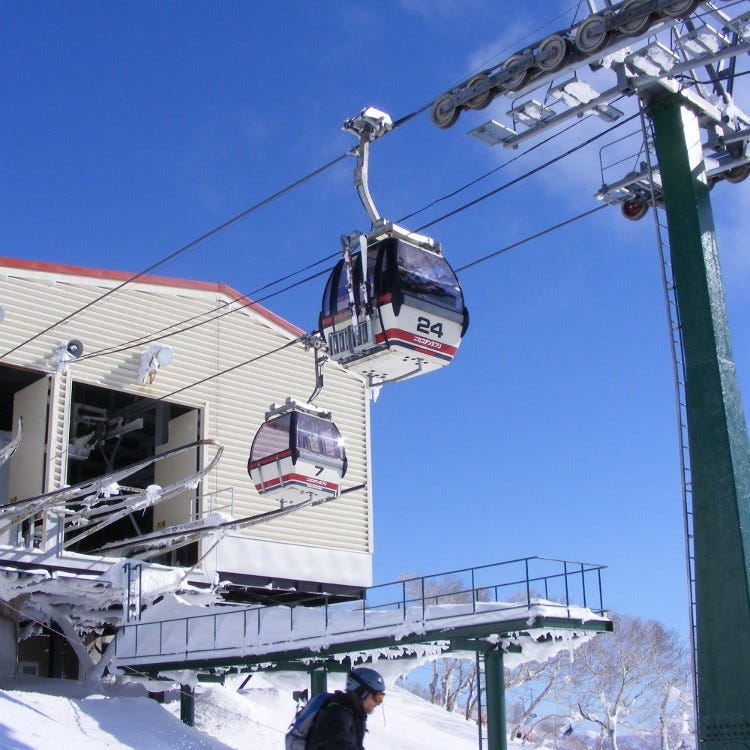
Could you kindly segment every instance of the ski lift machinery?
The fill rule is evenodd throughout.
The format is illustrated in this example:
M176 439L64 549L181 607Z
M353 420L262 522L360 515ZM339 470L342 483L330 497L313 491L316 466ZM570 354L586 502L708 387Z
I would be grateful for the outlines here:
M431 238L414 233L383 219L379 214L370 195L368 184L369 144L392 129L390 116L371 107L344 123L343 129L353 132L360 140L355 178L355 186L372 223L372 230L366 234L356 232L341 239L343 257L334 268L325 288L318 328L326 343L329 356L345 368L360 374L372 387L409 378L444 367L451 362L467 329L469 318L458 279L442 253L440 245Z
M338 429L331 419L331 414L309 403L303 405L289 398L283 404L271 406L253 441L248 462L248 472L259 494L289 504L339 497L340 481L346 473L347 461L344 443Z

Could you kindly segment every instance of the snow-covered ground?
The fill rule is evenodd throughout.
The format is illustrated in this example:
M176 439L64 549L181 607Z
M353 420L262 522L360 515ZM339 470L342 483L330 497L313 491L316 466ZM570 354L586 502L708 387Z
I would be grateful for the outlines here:
M225 686L209 685L196 687L195 729L185 725L179 720L180 706L176 691L167 693L165 703L160 704L132 686L107 689L107 694L94 694L83 697L82 685L66 681L27 681L23 690L0 690L0 748L24 750L216 750L231 748L239 750L282 750L285 730L294 714L293 690L307 687L305 675L293 674L255 674L242 690L237 691L246 676L236 675L228 678ZM477 746L477 729L475 724L432 705L399 687L391 687L384 702L369 719L369 731L365 741L365 750L474 750ZM332 690L339 686L340 678L331 676L328 687Z

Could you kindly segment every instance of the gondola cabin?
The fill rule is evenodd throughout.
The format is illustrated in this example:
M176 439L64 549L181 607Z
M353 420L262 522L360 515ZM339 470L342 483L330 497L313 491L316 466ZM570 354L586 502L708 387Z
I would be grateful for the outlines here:
M468 327L468 312L464 304L463 294L455 273L432 240L389 226L387 230L369 235L361 248L352 252L349 268L345 257L335 266L326 285L319 324L331 357L345 368L358 373L372 385L405 379L443 367L451 362ZM366 264L363 273L362 252L366 252Z
M338 496L341 478L346 474L347 464L345 448L340 432L327 413L308 405L302 406L288 399L285 404L279 407L274 406L266 414L266 420L256 434L251 447L248 463L248 472L256 489L261 495L281 500L285 505L309 500L313 501Z

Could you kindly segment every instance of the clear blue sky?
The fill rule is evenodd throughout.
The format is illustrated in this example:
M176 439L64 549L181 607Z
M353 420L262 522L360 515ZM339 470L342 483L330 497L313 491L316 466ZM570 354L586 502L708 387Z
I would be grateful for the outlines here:
M153 2L5 3L1 36L2 255L137 272L356 145L341 122L371 104L398 118L413 112L480 66L572 21L575 2L543 0L508 5L486 0L385 0L381 2ZM605 604L624 612L658 619L684 633L687 627L681 497L671 364L656 242L650 218L633 224L611 208L461 273L472 325L453 365L441 372L385 388L372 408L376 580L383 583L407 572L429 573L537 554L606 564ZM369 226L352 184L354 160L350 158L158 270L161 274L226 283L246 294L339 250L339 235ZM485 111L465 114L450 131L437 130L424 112L372 147L371 191L382 214L395 221L470 182L520 153L481 145L465 133L491 117L505 121L509 102L501 99ZM597 205L593 196L600 185L599 150L612 136L429 229L456 268ZM750 389L750 266L746 241L749 180L741 185L721 184L712 192L740 385ZM605 129L603 122L586 121L458 195L414 217L413 230ZM308 331L315 328L324 278L265 301L265 305Z

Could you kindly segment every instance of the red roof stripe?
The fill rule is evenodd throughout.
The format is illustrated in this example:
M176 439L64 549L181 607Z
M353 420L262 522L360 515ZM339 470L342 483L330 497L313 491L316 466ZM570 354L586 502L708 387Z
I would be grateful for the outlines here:
M8 268L102 279L121 282L133 279L134 283L149 284L156 286L170 287L224 294L234 301L242 303L296 336L306 333L301 329L223 283L196 281L156 275L141 275L134 279L135 274L124 272L47 262L13 258L0 256L0 266Z

